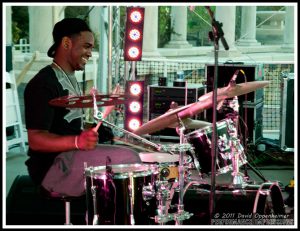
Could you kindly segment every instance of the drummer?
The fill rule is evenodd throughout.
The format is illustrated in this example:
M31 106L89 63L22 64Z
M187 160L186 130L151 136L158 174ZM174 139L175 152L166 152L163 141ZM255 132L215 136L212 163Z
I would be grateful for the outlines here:
M53 31L54 44L49 49L47 55L53 59L52 64L44 67L35 75L27 85L24 93L25 111L25 120L28 133L28 139L29 147L28 154L29 158L26 162L29 174L36 185L42 185L47 191L55 192L69 196L80 196L85 193L84 182L84 164L89 167L110 164L121 164L140 163L141 161L137 152L129 148L115 145L105 144L98 144L98 132L91 129L85 129L83 122L83 117L84 113L82 108L72 109L50 106L49 101L58 97L76 95L81 97L82 93L75 76L75 71L83 70L89 59L92 55L95 40L91 30L85 21L77 18L66 18L55 24ZM110 107L103 114L108 115L112 108Z

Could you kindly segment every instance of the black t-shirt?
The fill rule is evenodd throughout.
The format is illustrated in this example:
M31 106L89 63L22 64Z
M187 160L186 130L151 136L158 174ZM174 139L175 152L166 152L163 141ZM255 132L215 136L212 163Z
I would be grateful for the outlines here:
M64 96L74 94L74 89L72 92L72 87L69 80L61 74L60 75L54 71L50 65L48 65L42 69L30 80L25 89L24 96L26 129L32 129L45 130L60 135L75 135L80 134L82 126L83 113L81 108L71 110L64 107L52 106L49 103L50 100ZM29 148L28 153L29 158L26 163L30 175L35 183L40 184L54 160L59 153L49 153L33 151L33 150Z

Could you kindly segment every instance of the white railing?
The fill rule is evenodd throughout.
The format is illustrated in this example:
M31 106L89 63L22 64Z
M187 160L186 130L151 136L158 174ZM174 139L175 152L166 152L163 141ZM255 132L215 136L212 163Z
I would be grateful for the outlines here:
M30 44L28 44L27 39L23 38L25 39L20 39L19 44L16 44L13 46L15 51L20 51L22 53L29 53L30 51Z

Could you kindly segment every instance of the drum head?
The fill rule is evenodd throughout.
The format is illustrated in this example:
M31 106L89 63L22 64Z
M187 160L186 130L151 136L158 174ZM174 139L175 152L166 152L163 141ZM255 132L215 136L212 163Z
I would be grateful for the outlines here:
M144 153L139 153L140 158L143 163L174 163L179 162L179 154L175 154L173 155L169 153L164 153L154 152L149 153L143 152Z
M122 164L120 165L108 165L110 166L113 173L115 179L127 178L130 176L134 177L143 176L148 176L149 174L157 172L157 167L153 165L137 164ZM85 169L85 174L86 176L95 177L100 177L101 179L101 176L105 175L107 167L105 166L99 166L95 167L89 167Z

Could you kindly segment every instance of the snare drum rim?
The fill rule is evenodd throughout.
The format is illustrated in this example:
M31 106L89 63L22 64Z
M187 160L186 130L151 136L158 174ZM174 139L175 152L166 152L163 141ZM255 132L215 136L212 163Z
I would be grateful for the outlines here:
M156 165L152 164L142 164L136 163L138 164L125 164L113 165L109 165L112 169L114 179L123 179L131 177L136 177L147 176L151 174L158 174L158 170ZM88 177L94 177L98 175L104 175L106 170L106 166L91 166L86 168L85 169L85 176ZM137 168L141 167L145 167L148 169L140 169L137 171L119 172L115 172L116 169L129 168L129 167L133 167Z

